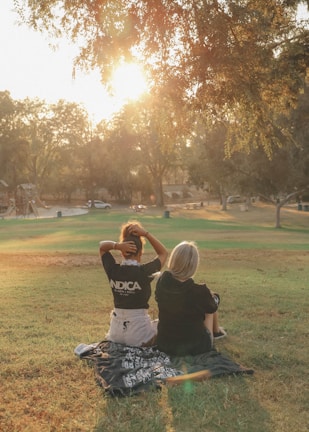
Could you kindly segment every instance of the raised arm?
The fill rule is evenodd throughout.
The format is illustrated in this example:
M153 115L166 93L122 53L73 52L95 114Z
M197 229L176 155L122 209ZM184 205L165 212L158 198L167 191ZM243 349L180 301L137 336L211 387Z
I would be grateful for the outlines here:
M145 228L136 224L132 224L128 229L129 233L137 236L141 236L146 238L152 246L155 251L156 252L161 263L161 267L163 267L165 263L168 256L168 252L164 245L153 235L149 232L145 230Z
M127 242L117 242L109 240L104 240L99 243L99 248L100 256L104 255L103 254L112 250L119 250L124 254L129 253L133 253L133 255L136 251L136 247L135 243L131 241Z

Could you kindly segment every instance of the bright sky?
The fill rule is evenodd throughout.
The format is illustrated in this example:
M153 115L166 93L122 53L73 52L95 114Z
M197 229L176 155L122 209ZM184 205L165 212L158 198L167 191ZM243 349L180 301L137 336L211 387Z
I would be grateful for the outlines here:
M107 117L118 108L117 103L109 98L101 85L98 72L94 72L89 75L83 75L79 72L75 79L72 78L72 69L74 54L74 48L65 41L55 52L50 48L47 41L41 34L30 29L26 25L18 26L16 22L18 17L12 10L12 0L0 0L0 42L1 56L0 79L0 91L8 90L13 99L23 99L27 97L33 98L38 97L50 103L56 102L60 99L82 103L88 111L94 121L98 121L104 117Z
M60 99L82 103L88 111L93 121L99 121L104 117L108 117L121 106L120 100L111 99L106 93L100 82L98 71L84 76L80 71L75 79L72 78L72 69L74 54L74 48L65 40L55 52L49 47L48 42L41 34L32 30L26 26L18 26L16 22L18 17L12 10L12 0L0 0L0 42L1 56L0 79L0 91L8 90L13 99L23 99L27 97L33 98L38 97L50 103L56 102ZM126 87L131 88L141 84L141 77L135 72L135 82L128 82L128 76L122 80L121 92L124 93L123 81L125 81ZM305 14L307 10L305 5L301 10L301 15Z

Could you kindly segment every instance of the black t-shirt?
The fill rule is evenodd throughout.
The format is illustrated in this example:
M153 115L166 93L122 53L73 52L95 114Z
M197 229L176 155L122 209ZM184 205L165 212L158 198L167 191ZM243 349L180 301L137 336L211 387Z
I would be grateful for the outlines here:
M161 263L158 257L146 264L130 265L117 263L112 254L107 252L102 255L102 263L109 280L113 295L115 307L123 309L148 309L149 307L148 301L151 295L151 282L153 279L153 274L157 272L161 269Z
M157 341L159 349L168 353L176 355L196 354L209 351L211 344L209 333L205 329L204 321L206 313L213 313L217 310L220 299L218 295L213 296L206 284L198 284L191 278L183 282L175 279L169 271L165 271L157 281L155 295L159 310L158 339Z

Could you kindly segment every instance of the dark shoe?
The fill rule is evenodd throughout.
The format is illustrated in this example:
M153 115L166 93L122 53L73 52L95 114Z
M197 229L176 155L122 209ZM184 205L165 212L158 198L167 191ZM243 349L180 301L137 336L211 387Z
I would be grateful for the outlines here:
M219 331L214 333L213 336L215 340L221 339L227 336L227 332L221 327L219 327Z

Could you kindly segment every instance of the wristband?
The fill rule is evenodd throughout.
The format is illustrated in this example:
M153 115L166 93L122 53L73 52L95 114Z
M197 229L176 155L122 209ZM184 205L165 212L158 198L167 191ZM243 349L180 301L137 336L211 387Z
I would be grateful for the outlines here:
M114 242L113 249L116 249L117 242Z

